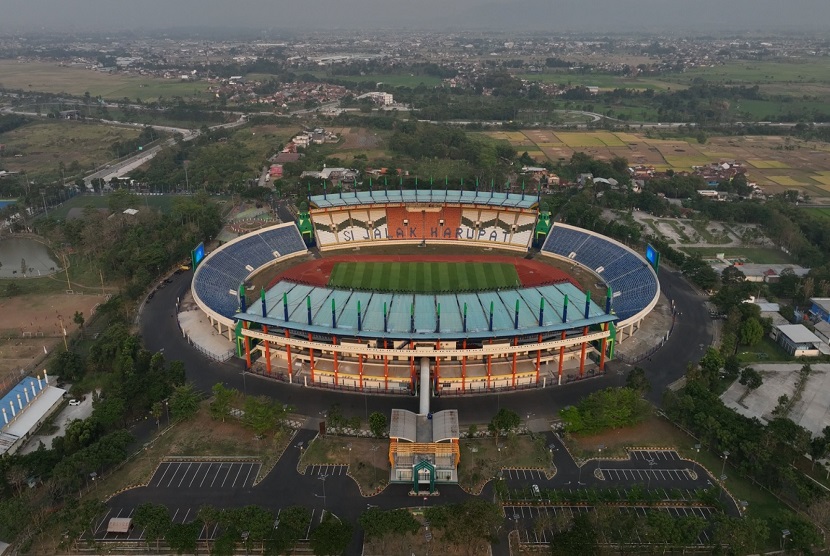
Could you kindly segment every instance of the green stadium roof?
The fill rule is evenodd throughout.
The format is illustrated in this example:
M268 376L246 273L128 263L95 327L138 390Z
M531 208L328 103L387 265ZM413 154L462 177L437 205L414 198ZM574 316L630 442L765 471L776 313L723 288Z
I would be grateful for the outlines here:
M538 204L538 197L533 194L513 194L485 191L470 191L437 189L401 190L396 189L339 193L330 193L326 195L316 195L309 198L311 206L317 208L329 208L384 203L428 203L486 205L499 207L522 208L535 208Z
M281 281L265 294L265 317L259 296L252 296L246 314L237 313L236 318L250 322L321 334L352 337L428 340L444 338L487 338L546 333L589 326L617 320L615 315L606 313L594 303L590 301L588 317L585 317L585 294L571 283L487 292L456 294L379 293L326 288ZM565 294L569 298L566 323L562 318ZM539 325L540 300L545 299L542 326ZM519 303L519 326L515 329L515 310L517 299ZM489 329L490 303L493 307L493 328ZM464 304L467 308L467 328L464 332ZM332 299L334 303L336 328L332 324ZM387 309L387 325L384 333L384 303ZM358 302L361 310L361 325L358 331ZM308 298L311 306L311 324L308 323ZM288 321L284 320L286 304L288 309ZM439 327L438 304L440 304L440 332ZM414 315L414 333L411 325Z

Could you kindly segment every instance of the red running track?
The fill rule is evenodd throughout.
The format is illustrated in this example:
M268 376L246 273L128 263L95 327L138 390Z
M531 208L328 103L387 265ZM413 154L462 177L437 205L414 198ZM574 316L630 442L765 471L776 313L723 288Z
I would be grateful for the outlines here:
M268 290L283 279L312 286L324 287L328 284L334 265L343 262L446 262L458 263L487 262L513 264L523 287L533 287L568 282L578 287L578 282L565 272L549 265L535 261L517 257L478 255L431 255L427 256L411 255L339 255L305 262L286 270L275 277L268 285Z

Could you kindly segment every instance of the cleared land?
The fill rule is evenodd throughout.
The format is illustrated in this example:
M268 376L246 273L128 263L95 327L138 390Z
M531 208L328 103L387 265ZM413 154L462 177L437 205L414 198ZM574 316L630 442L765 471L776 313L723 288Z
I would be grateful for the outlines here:
M784 136L747 136L713 137L702 144L691 138L662 139L653 137L649 134L599 131L591 132L555 132L548 130L529 129L521 132L493 131L481 132L489 138L507 141L521 153L527 151L529 155L540 161L568 160L576 152L584 152L596 158L608 161L617 156L623 157L632 165L638 164L652 166L658 170L691 171L692 167L726 161L741 161L747 165L749 180L763 186L767 194L778 194L790 189L798 189L816 201L830 203L830 145L813 141L804 141Z
M511 264L501 263L483 263L469 262L465 263L409 262L370 263L342 262L335 265L329 282L329 286L377 291L436 292L493 290L498 288L513 287L520 283L515 267Z
M6 170L16 172L24 172L31 177L39 176L56 178L60 176L61 161L68 169L77 161L80 170L89 170L115 158L111 150L113 143L137 138L141 130L100 124L50 119L32 123L6 133L0 134L0 142L6 146L1 161Z
M714 258L717 254L724 253L727 259L732 260L736 260L741 259L745 262L761 264L789 264L794 262L786 253L775 248L755 247L683 247L682 250L691 254L694 253L706 258Z
M127 98L131 99L154 100L161 96L168 97L178 96L195 97L206 95L208 84L203 82L189 82L173 79L146 78L104 73L80 67L61 66L55 63L33 61L25 62L14 60L0 60L0 88L15 90L36 91L59 94L63 93L81 97L88 91L92 97L99 96L112 100Z

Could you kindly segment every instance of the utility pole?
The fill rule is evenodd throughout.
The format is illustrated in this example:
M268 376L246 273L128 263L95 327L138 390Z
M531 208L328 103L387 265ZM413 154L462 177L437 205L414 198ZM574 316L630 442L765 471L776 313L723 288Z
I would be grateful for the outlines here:
M103 270L99 269L99 274L101 282L102 296L105 295L104 287L104 283L103 278L102 271Z

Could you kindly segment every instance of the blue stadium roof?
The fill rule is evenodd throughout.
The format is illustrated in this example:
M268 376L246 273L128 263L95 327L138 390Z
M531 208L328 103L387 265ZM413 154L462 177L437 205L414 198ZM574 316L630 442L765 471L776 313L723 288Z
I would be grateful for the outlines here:
M518 335L546 333L583 327L618 320L615 315L606 313L592 301L589 306L589 316L585 318L585 294L571 283L489 292L454 294L381 293L335 289L297 284L282 280L266 293L264 318L260 298L252 295L246 314L237 313L235 318L251 322L328 335L375 338L411 338L417 340L437 339L451 337L472 338L512 337ZM561 322L565 295L569 297L567 322ZM542 327L539 325L539 308L542 297L545 301ZM519 300L519 328L514 327L516 300ZM493 331L488 330L491 301L493 305ZM287 296L288 322L284 318L283 294ZM387 308L387 327L384 333L383 317L384 303ZM358 301L361 309L362 330L358 331ZM463 326L464 304L467 308L467 332ZM332 326L332 300L334 300L336 328ZM307 297L311 302L311 325L308 320ZM440 303L440 333L438 329L438 307ZM410 331L414 314L414 333Z
M354 192L310 196L309 201L313 208L328 208L382 203L415 203L474 204L527 209L534 208L538 203L538 197L533 194L513 194L485 191L466 191L441 189L439 185L437 189L401 190L396 189Z
M29 377L25 377L4 396L0 400L0 410L5 408L6 414L6 418L11 421L13 417L12 407L15 414L18 414L26 409L34 400L32 389L33 386L36 393L40 393L46 385L35 378ZM6 424L0 416L0 431L5 429L12 423ZM27 399L27 391L28 389L29 398Z

